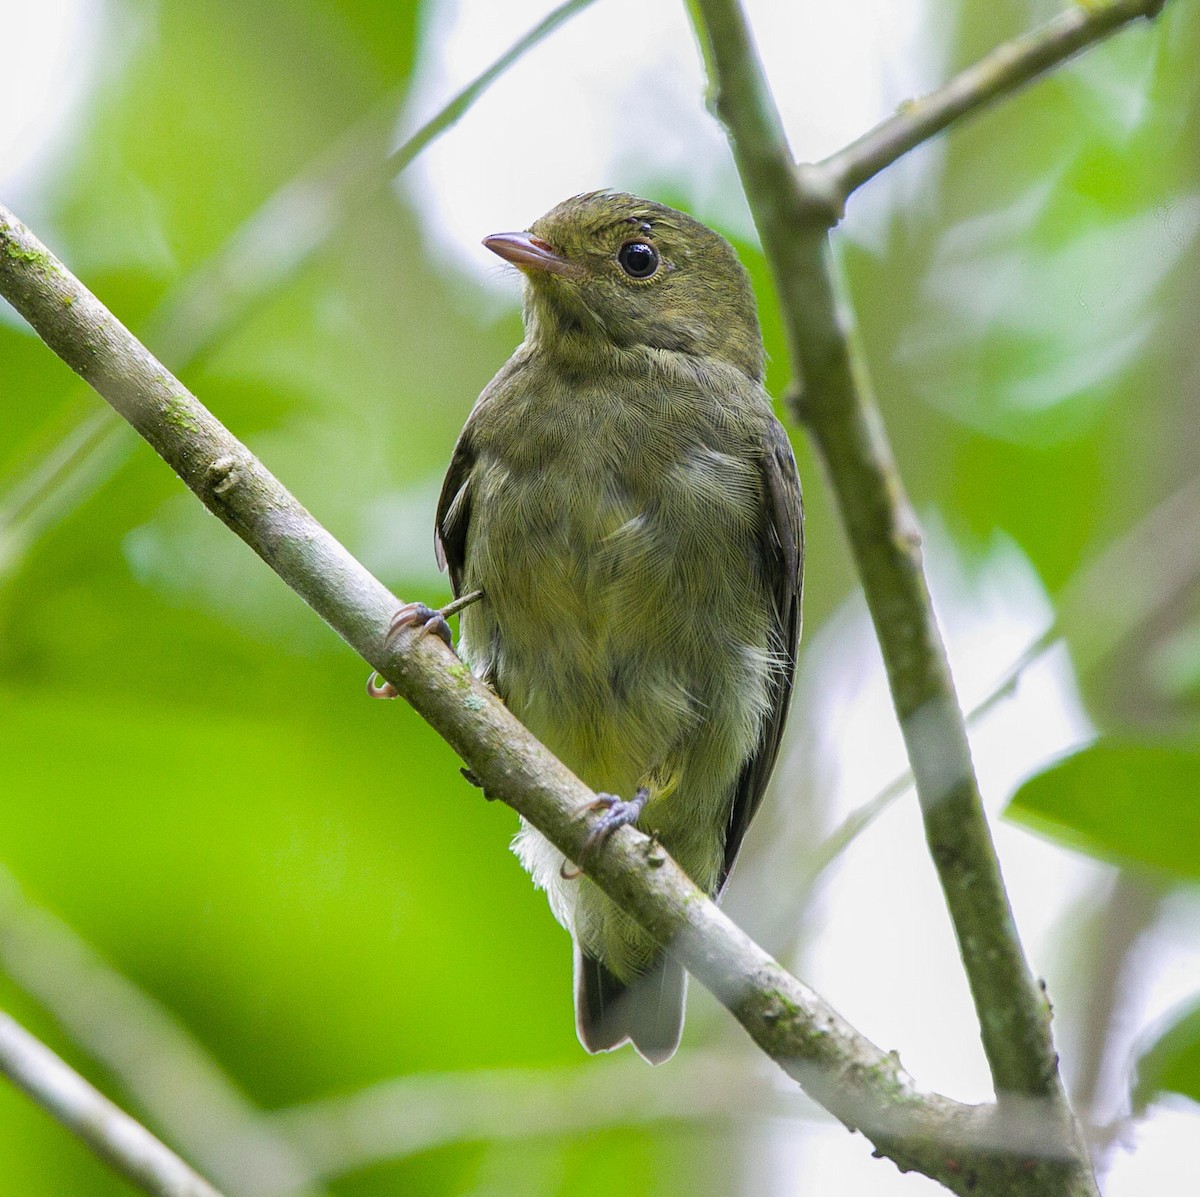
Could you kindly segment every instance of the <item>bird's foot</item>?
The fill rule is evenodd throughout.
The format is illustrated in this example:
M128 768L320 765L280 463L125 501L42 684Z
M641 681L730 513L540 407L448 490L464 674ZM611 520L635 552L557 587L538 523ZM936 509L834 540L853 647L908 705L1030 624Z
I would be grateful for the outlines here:
M601 793L596 800L588 805L587 810L603 810L607 812L591 832L585 842L582 855L585 860L601 847L618 828L635 823L641 814L650 797L649 789L644 786L639 788L628 802L614 795Z
M447 619L446 609L433 609L421 602L414 602L403 605L395 614L389 626L386 638L389 644L405 629L411 627L419 627L421 635L433 634L443 641L447 647L454 651L453 639Z
M419 628L419 635L435 634L454 653L454 645L448 622L449 617L482 597L483 592L477 590L455 600L441 609L434 609L421 602L407 603L397 611L390 624L385 639L389 647L396 636L405 629L411 627ZM398 692L392 684L373 672L368 679L366 687L368 695L374 698L395 698Z

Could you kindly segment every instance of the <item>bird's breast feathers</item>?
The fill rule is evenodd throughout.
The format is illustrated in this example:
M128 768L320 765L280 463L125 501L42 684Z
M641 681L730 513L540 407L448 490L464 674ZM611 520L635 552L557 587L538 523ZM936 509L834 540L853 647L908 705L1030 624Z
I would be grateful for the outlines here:
M769 647L769 601L761 561L763 486L754 438L755 420L728 421L720 396L677 387L669 400L646 387L636 395L525 391L510 403L495 395L472 429L476 456L470 481L473 514L465 556L464 589L483 588L487 600L465 613L464 630L468 659L494 678L513 710L594 786L627 793L643 782L646 769L664 767L701 722L718 716L710 707L713 690L742 695L738 711L724 711L719 721L730 725L723 733L752 747L762 714ZM759 404L764 418L771 418L764 395L734 400ZM500 425L519 420L520 438ZM645 420L664 421L650 437Z
M551 375L543 389L526 387L496 396L481 412L473 430L476 458L470 482L473 514L466 564L470 582L493 597L493 607L539 615L533 622L562 617L582 620L591 627L624 622L654 601L712 600L714 588L752 586L765 500L760 462L765 424L772 416L764 394L746 386L731 395L682 380L626 379L622 385L570 388Z

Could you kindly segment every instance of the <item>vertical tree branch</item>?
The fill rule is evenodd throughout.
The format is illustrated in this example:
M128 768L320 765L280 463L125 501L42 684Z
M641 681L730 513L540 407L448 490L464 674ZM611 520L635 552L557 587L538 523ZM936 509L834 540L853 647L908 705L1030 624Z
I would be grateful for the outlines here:
M790 397L794 412L807 425L822 456L862 581L879 640L918 792L927 839L951 915L980 1024L982 1041L998 1096L1013 1094L1047 1099L1078 1149L1072 1192L1095 1192L1082 1142L1072 1121L1058 1073L1047 1000L1032 976L1017 935L973 769L967 737L922 568L919 533L885 435L864 362L853 335L848 307L838 292L827 232L840 216L841 198L817 169L796 170L743 13L736 0L690 0L705 53L716 110L728 129L741 176L778 291L792 359L804 382Z

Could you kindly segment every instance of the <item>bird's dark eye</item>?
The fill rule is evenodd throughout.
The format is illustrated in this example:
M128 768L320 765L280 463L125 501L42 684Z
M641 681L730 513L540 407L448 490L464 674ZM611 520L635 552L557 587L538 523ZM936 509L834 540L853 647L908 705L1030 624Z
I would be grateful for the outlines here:
M637 279L647 279L655 273L659 265L659 256L657 250L651 245L643 241L631 241L623 245L618 252L617 261L628 276Z

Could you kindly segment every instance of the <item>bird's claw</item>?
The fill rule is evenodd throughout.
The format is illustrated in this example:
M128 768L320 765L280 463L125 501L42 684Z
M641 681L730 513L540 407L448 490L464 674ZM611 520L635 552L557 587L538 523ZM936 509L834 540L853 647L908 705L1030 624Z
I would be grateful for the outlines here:
M389 643L403 630L409 627L419 627L421 636L432 633L439 637L453 653L454 649L452 635L444 612L419 602L404 604L397 612L390 623L386 638Z
M599 794L594 802L588 804L587 810L603 810L607 812L590 833L584 845L582 855L585 860L601 847L618 828L635 823L641 814L649 798L649 790L641 786L628 802L614 795L603 793Z
M392 699L398 696L398 690L378 673L373 671L369 676L366 683L366 692L369 697L380 699Z
M389 649L395 637L406 628L419 627L419 635L434 634L440 638L451 652L455 652L451 633L446 616L446 610L433 609L420 602L411 602L401 607L396 613L388 627L386 639ZM381 699L391 699L399 696L396 688L374 671L367 680L366 690L369 697Z

